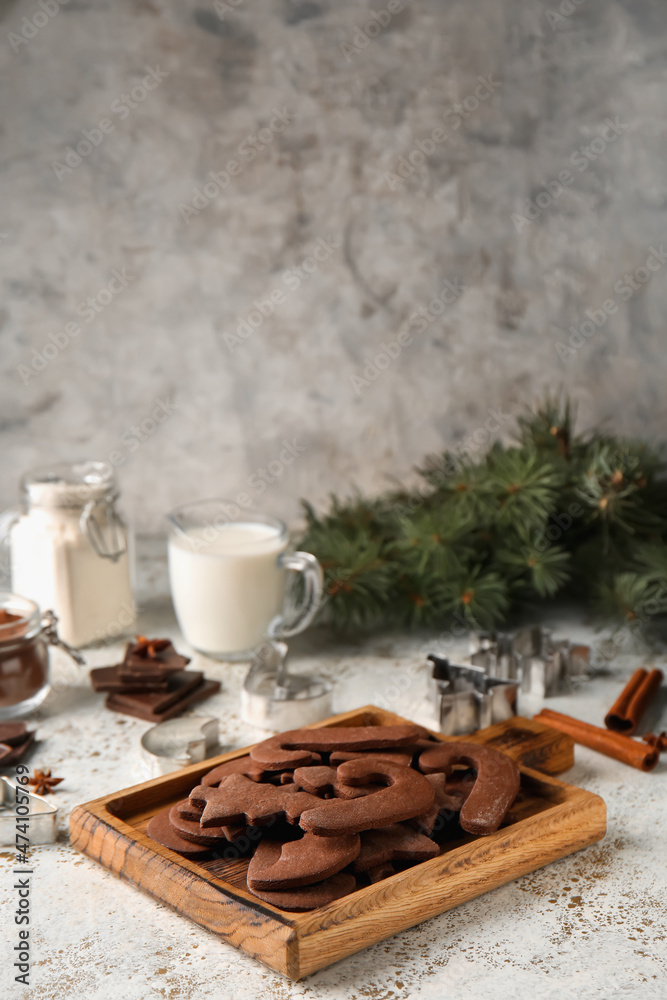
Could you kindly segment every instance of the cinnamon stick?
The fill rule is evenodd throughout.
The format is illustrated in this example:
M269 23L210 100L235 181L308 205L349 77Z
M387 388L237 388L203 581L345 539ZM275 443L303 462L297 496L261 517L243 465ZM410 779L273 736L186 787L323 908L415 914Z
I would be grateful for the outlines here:
M661 750L665 748L662 737L647 737L645 742L639 742L629 737L587 723L548 709L544 709L533 718L538 721L571 736L575 742L590 748L643 771L650 771L657 765Z
M628 735L632 735L636 730L643 716L651 701L655 696L663 680L663 675L660 670L654 669L650 671L641 668L636 670L615 702L605 717L605 725L610 730Z

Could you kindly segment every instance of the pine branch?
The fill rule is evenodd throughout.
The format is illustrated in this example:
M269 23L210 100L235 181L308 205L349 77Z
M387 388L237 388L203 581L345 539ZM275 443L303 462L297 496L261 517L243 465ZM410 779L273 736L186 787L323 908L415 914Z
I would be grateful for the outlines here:
M549 396L539 408L518 418L518 446L507 447L497 444L476 461L447 452L426 459L420 472L424 481L417 490L399 489L372 499L357 494L347 501L332 496L328 512L319 515L305 502L306 531L300 546L317 555L325 570L326 598L321 616L339 628L385 625L445 625L455 614L483 629L501 624L518 603L568 593L593 602L599 613L620 620L641 622L647 606L651 615L667 612L667 485L665 460L658 449L602 433L575 435L573 411L568 399Z
M497 563L508 577L526 580L540 597L554 596L570 578L569 566L571 559L570 553L561 546L553 544L545 546L531 539L530 532L523 526L517 533L514 545L510 548L499 550L496 555Z
M558 490L563 486L563 476L552 462L546 461L539 455L520 449L508 449L492 448L488 455L486 462L488 478L497 505L496 518L503 524L542 520L557 509Z

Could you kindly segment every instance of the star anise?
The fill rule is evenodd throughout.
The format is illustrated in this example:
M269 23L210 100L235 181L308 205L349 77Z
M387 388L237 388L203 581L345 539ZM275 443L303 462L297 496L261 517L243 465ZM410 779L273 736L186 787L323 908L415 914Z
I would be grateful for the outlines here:
M51 777L51 768L43 771L36 769L33 777L29 778L29 784L35 786L35 794L40 795L49 794L54 791L55 786L65 779L61 778Z
M146 657L150 659L158 659L161 652L171 646L171 641L168 639L149 639L144 636L137 636L137 641L132 652L136 655Z

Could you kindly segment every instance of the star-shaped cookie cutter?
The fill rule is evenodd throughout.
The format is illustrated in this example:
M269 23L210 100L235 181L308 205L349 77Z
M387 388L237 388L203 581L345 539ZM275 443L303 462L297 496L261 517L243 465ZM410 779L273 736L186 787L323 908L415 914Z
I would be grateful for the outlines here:
M554 639L552 629L541 626L533 626L520 629L514 633L492 632L478 632L471 635L470 658L473 665L481 668L492 677L520 682L522 693L541 698L549 697L567 689L565 685L588 675L590 660L590 646L573 644L567 639Z
M28 813L17 813L16 795L17 787L7 777L0 777L0 846L16 846L17 824L21 824L20 833L24 824L28 825L26 835L29 843L25 848L29 851L33 846L53 843L57 840L58 830L58 808L40 796L33 793L25 786L17 786L20 792L28 797Z
M518 681L489 677L482 667L452 664L446 659L431 654L428 658L433 664L430 680L430 687L441 732L451 736L466 734L496 723L508 720L517 713Z

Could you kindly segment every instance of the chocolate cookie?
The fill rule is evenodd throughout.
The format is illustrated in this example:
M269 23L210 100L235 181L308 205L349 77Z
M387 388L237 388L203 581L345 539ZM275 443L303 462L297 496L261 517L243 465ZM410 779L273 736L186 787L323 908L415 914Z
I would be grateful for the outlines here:
M369 830L361 835L361 847L360 852L354 863L355 873L374 869L393 860L419 862L438 856L440 851L439 845L426 836L405 825L395 824L381 829Z
M207 786L218 786L223 779L232 774L242 774L254 781L260 781L271 773L258 766L248 755L222 763L201 777L200 784Z
M364 873L368 878L371 883L376 883L389 877L395 873L395 868L389 861L372 868L368 869Z
M398 764L390 763L380 763L372 759L356 759L340 764L337 773L338 780L350 785L360 785L378 782L387 786L378 791L355 799L336 798L319 802L315 808L307 808L301 813L300 824L303 829L321 836L330 836L367 830L412 818L426 811L432 806L435 796L433 787L423 774Z
M442 771L425 775L434 787L435 797L433 807L409 822L429 837L437 827L440 818L451 819L459 813L474 784L474 777L466 772L459 778L456 771L449 779Z
M170 807L154 815L148 823L146 832L149 837L161 845L171 849L186 857L200 858L210 853L210 847L195 843L181 836L172 826L169 819Z
M475 782L461 809L459 820L461 827L468 832L480 835L487 835L497 830L517 795L520 784L520 772L513 760L503 753L489 747L463 742L449 742L424 750L419 757L419 769L426 774L440 771L449 776L455 765L464 765L473 769L476 774Z
M183 819L199 823L200 822L203 810L200 806L196 806L188 799L187 799L177 803L179 816Z
M339 750L332 752L329 759L329 763L333 766L337 766L341 763L354 759L361 758L363 759L371 757L381 761L386 761L411 766L414 754L412 749L405 750L375 750L361 751Z
M194 843L214 846L222 841L230 841L244 832L245 828L233 828L225 826L202 828L199 819L193 820L184 818L180 807L190 805L187 799L182 803L178 803L169 810L169 821L176 832L185 839Z
M254 895L280 909L295 912L312 910L326 905L352 892L356 887L356 880L353 874L342 872L319 883L299 888L280 890L249 890Z
M307 832L302 838L284 843L278 840L266 838L260 842L250 862L247 874L248 888L274 890L300 887L321 881L339 872L357 857L361 848L359 834L343 835L338 837L319 837Z
M293 782L300 788L312 794L324 797L333 796L337 772L335 767L323 765L315 765L313 766L296 768L293 774Z
M277 770L321 763L320 753L341 750L366 750L393 749L399 746L412 745L424 735L423 727L407 724L390 726L337 727L314 730L303 729L284 732L261 742L251 749L250 756L263 768Z
M202 827L241 824L256 826L271 823L278 819L286 818L288 822L295 823L303 811L314 804L324 804L322 800L299 789L293 784L278 786L267 783L253 782L243 774L234 774L224 778L218 787L199 785L190 792L190 800L195 806L201 805L203 809L201 823Z
M388 786L383 784L373 783L357 786L347 785L336 777L333 786L334 795L339 798L350 799L356 799L380 791Z

